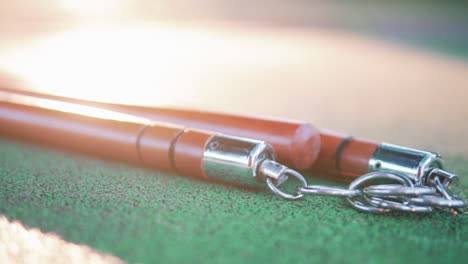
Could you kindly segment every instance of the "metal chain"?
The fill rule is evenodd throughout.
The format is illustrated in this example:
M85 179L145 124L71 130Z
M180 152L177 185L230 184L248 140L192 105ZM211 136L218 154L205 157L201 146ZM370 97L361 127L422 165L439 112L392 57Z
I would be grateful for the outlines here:
M409 177L402 174L398 174L382 172L373 172L359 177L352 182L347 189L339 187L314 185L308 186L306 181L303 176L294 171L290 170L287 174L299 180L302 185L296 188L297 193L293 195L285 193L279 190L277 186L272 183L270 179L267 179L267 183L270 189L275 193L287 199L294 200L302 198L306 194L328 196L345 197L351 206L360 211L378 213L396 211L423 213L431 212L435 208L448 208L457 213L461 213L460 208L468 207L468 201L456 197L451 194L447 188L450 182L440 176L434 176L426 183L416 183ZM377 181L395 182L392 184L370 184Z

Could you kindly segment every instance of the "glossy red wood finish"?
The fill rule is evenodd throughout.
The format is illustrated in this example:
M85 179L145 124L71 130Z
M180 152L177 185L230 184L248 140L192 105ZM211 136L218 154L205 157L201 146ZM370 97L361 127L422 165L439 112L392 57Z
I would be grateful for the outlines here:
M305 122L241 116L226 114L178 109L149 107L103 103L46 95L23 91L0 89L0 91L8 91L14 93L18 93L70 102L74 102L122 112L147 118L153 120L167 122L199 129L204 129L237 136L248 137L263 140L273 145L277 153L279 161L295 169L309 169L313 172L317 172L324 176L335 180L350 181L359 176L368 172L368 162L379 143L361 138L354 138L342 147L341 153L337 153L339 146L349 136L325 130L319 131ZM194 171L198 166L191 162L187 166L188 170ZM182 140L189 150L194 150L193 146L185 144L185 135ZM202 145L201 140L197 146L199 154ZM182 172L188 171L184 166L180 165ZM151 151L143 148L146 152ZM203 177L202 173L197 176ZM340 166L336 168L337 162Z
M44 98L76 103L98 107L148 118L154 120L182 125L187 127L219 132L230 135L255 139L265 141L272 145L276 151L278 161L294 169L304 170L310 168L317 158L320 150L320 135L318 130L310 124L300 121L276 119L261 117L240 116L236 115L179 109L112 104L95 102L35 93L26 91L11 90L0 87L0 91L4 91L29 95Z
M203 152L207 142L213 134L209 132L185 129L184 127L160 123L154 123L147 120L105 111L105 117L95 115L96 109L71 108L54 105L56 101L20 95L16 94L14 100L0 91L0 135L6 136L41 144L99 156L104 158L118 160L136 164L140 164L161 170L179 173L191 177L206 178L203 171ZM43 107L50 103L55 106ZM64 106L76 106L74 103Z

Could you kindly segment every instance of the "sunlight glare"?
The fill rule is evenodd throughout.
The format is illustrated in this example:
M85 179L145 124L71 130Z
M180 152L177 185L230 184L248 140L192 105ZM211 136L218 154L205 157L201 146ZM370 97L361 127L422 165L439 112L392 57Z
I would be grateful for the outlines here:
M90 106L48 99L18 94L14 94L7 92L0 91L0 100L3 102L7 102L22 105L63 112L97 118L102 119L113 120L123 122L141 124L149 124L154 122L148 119L113 111Z
M153 105L182 104L197 101L202 102L206 100L199 91L205 90L209 86L222 89L226 78L240 72L252 72L259 67L271 67L280 61L284 64L295 58L302 58L304 48L296 49L290 44L276 38L260 37L250 34L226 31L164 26L138 27L91 28L81 28L48 37L12 51L2 57L0 67L16 75L31 84L32 89L43 92L72 97L109 102L120 102Z
M116 13L125 12L125 7L129 4L129 0L59 0L64 8L72 12L76 15L84 16L91 15L111 15Z
M121 264L125 262L114 256L102 253L88 246L73 243L65 240L56 234L43 232L37 228L29 228L17 220L11 221L3 215L0 215L0 263L35 263L39 264L46 263L67 263L71 264L84 263L111 264Z

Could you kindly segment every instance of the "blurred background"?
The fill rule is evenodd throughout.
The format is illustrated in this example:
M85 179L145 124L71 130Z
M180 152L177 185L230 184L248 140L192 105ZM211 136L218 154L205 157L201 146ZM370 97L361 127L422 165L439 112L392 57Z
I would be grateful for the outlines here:
M92 100L157 106L161 105L245 114L265 115L309 121L319 127L409 146L434 150L449 155L468 155L468 127L465 123L468 117L468 108L465 104L468 92L468 5L461 1L360 1L260 0L256 1L182 0L165 1L161 0L22 0L12 1L0 0L0 85L10 88L25 89Z

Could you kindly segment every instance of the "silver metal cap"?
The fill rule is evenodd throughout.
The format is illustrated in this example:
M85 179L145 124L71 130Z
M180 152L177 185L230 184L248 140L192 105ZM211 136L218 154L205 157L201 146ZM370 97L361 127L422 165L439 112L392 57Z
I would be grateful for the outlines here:
M265 173L259 173L260 164L266 160L275 160L275 155L274 150L270 145L263 141L224 135L216 135L208 143L204 153L203 162L203 166L205 173L208 177L232 183L250 186L256 186L266 182Z
M443 161L440 156L436 153L415 149L400 146L386 143L383 143L378 146L369 162L369 172L379 172L402 173L408 176L417 183L422 183L426 181L426 178L432 169L436 168L443 169L444 166Z

